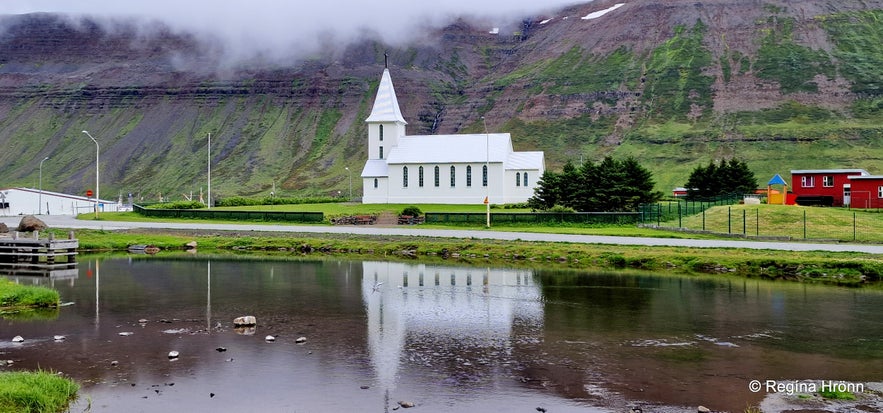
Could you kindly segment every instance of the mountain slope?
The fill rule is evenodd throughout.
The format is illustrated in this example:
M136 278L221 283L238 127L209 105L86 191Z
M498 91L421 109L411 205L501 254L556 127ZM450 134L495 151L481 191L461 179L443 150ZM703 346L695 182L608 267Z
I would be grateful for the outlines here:
M259 61L233 65L223 60L217 46L158 26L148 29L131 22L74 21L57 15L6 16L0 23L0 136L0 186L36 186L37 164L45 156L43 188L80 193L94 185L94 144L80 131L87 130L101 142L102 195L133 192L145 198L180 197L205 187L207 160L212 158L212 190L220 196L266 193L275 186L283 194L334 194L347 189L350 168L356 195L361 191L358 176L367 150L365 124L387 50L392 75L410 134L480 132L484 115L491 131L511 131L517 150L545 150L548 167L556 168L567 160L595 161L606 155L635 156L654 173L660 191L683 184L694 166L733 156L744 158L763 184L773 174L808 168L861 168L883 174L883 106L881 77L883 64L883 1L632 1L612 10L614 2L598 1L569 8L549 16L531 16L496 35L471 20L461 19L428 35L433 41L396 48L370 40L302 62L281 66ZM588 20L580 18L609 8L602 16ZM210 155L206 137L213 134Z

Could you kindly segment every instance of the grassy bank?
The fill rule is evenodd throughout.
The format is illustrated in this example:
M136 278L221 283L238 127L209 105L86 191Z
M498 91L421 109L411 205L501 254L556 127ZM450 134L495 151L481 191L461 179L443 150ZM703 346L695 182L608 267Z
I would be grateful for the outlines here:
M40 372L8 372L0 373L0 413L26 412L39 413L56 413L66 411L70 403L76 400L80 385L71 380L49 372L38 371Z
M36 309L57 308L59 304L60 298L58 292L49 288L37 286L26 286L20 285L8 280L0 278L0 316L32 311Z
M340 234L313 234L172 230L145 230L111 231L77 230L82 248L96 250L122 250L132 244L151 244L166 250L182 250L185 243L196 240L200 252L233 251L240 253L254 252L295 257L310 256L345 256L357 259L401 259L442 260L481 264L551 268L569 268L585 270L610 269L631 269L668 272L676 274L724 274L780 280L790 280L841 285L861 285L882 280L883 263L873 255L856 253L790 252L726 249L598 245L421 237L375 236Z

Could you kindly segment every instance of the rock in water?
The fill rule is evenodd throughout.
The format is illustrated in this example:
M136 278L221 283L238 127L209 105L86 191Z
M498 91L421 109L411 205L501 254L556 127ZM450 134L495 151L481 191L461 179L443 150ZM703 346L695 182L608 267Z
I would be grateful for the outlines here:
M234 319L233 323L235 327L251 326L255 326L256 324L256 318L253 316L242 316Z
M19 343L23 342L24 340L24 338L22 336L18 335L14 337L13 336L12 342Z
M265 341L269 342L273 342L277 339L275 337L271 335L267 335L265 338Z
M306 342L307 341L306 337L300 337L296 339L296 343L297 343L301 344Z
M168 354L168 358L171 359L175 359L179 357L179 352L177 351L170 351Z

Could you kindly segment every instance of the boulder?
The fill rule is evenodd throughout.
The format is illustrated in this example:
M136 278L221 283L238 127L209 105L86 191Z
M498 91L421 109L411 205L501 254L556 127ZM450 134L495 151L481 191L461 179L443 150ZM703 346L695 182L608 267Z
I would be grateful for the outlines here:
M0 233L8 233L9 231L9 230L8 226L4 223L0 223Z
M256 326L256 318L253 316L242 316L234 319L233 323L235 327L252 326Z
M44 230L48 227L44 222L32 215L27 215L22 218L20 222L18 227L18 231L23 232L29 232L40 231Z
M185 244L185 248L189 250L196 249L198 245L197 241L191 241Z

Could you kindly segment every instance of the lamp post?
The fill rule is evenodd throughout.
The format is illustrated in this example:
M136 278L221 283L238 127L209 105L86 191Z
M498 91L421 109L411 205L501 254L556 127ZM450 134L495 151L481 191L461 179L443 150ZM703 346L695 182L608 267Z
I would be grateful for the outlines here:
M38 207L38 215L42 215L42 170L43 162L49 159L49 157L45 157L44 159L40 161L39 166L39 184Z
M345 167L346 172L347 171L349 183L349 196L348 200L351 201L352 201L352 185L351 172L349 168L347 167Z
M96 146L96 176L95 180L96 185L95 198L95 217L98 218L99 210L100 191L99 188L99 154L100 148L98 142L88 131L84 130L82 132L92 139Z
M490 187L490 183L489 176L490 178L489 159L489 134L488 130L484 116L482 116L481 119L483 123L485 131L486 139L486 163L485 168L487 173L486 197L484 201L486 208L486 227L489 228L491 227L490 220L490 204L489 199Z
M207 152L207 201L208 201L207 205L207 209L210 209L212 204L211 189L211 135L212 134L208 133Z

